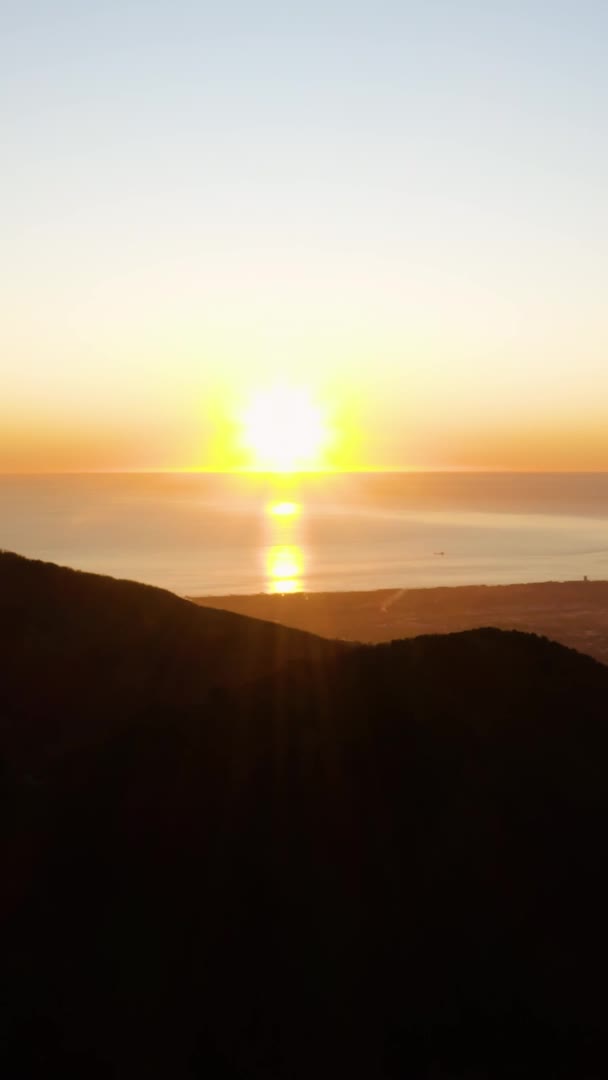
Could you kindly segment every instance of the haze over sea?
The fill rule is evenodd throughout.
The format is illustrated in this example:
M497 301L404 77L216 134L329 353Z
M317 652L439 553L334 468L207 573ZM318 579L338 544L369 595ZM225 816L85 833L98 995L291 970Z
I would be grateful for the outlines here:
M183 474L125 474L0 476L0 548L74 567L162 586L183 595L376 589L471 584L498 584L608 577L608 474L450 473L325 474L290 476Z

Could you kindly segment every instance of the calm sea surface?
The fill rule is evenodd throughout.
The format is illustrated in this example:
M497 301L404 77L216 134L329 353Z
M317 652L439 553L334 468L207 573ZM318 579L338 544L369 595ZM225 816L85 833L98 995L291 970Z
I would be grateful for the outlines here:
M423 474L419 473L292 477L228 476L193 474L156 475L0 476L0 548L82 569L159 585L184 595L391 588L442 585L507 583L608 577L608 474Z

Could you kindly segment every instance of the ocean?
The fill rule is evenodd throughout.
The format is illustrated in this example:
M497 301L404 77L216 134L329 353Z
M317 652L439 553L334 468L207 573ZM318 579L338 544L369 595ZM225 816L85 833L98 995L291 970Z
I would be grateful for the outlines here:
M186 596L421 587L608 578L608 474L394 473L286 476L183 474L143 474L0 476L0 548L82 569L153 584Z

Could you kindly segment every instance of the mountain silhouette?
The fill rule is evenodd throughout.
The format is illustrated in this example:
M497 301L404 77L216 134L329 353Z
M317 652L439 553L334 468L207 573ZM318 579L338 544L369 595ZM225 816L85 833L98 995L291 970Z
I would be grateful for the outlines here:
M0 554L0 761L2 825L0 1068L9 1077L336 1077L599 1077L608 1074L604 999L608 889L604 850L608 823L608 669L592 659L533 635L487 629L372 646L347 645L183 601L163 591Z

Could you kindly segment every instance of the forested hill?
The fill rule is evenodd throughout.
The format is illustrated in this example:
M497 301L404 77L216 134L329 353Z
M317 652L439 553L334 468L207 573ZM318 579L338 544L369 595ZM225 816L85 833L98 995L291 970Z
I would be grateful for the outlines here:
M329 661L341 647L311 634L222 611L202 612L194 605L164 590L26 559L12 553L0 552L0 653L3 668L0 701L7 715L15 718L14 735L19 741L27 733L29 751L34 753L48 747L50 752L66 749L74 741L94 739L101 728L151 707L203 704L212 688L252 681L297 659L317 667Z
M264 623L195 607L163 592L2 555L0 559L0 742L4 886L1 897L0 1072L10 1077L312 1077L599 1077L607 1074L604 986L607 963L608 669L588 658L532 635L486 630L365 647L346 647Z

